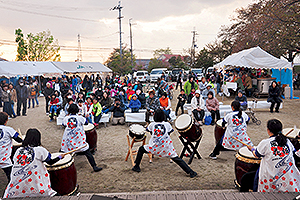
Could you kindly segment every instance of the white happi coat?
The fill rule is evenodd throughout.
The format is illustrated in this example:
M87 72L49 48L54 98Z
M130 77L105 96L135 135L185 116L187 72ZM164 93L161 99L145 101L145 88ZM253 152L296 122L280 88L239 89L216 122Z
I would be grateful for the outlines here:
M223 139L222 144L226 149L237 150L244 146L244 145L232 138L233 135L235 137L247 144L253 146L253 145L249 137L246 132L247 130L247 126L246 122L250 120L249 119L248 115L244 112L242 112L242 116L239 120L238 116L238 111L233 111L235 112L230 113L225 116L223 120L228 123Z
M145 150L150 153L156 155L160 157L169 157L173 158L178 156L173 146L172 141L169 135L173 130L171 126L168 122L151 122L147 128L150 132L151 130L152 135L150 139L149 144L145 145L144 146Z
M40 147L22 147L18 149L15 154L13 159L14 163L11 174L11 180L6 189L4 194L4 198L23 197L53 196L57 193L51 188L50 183L50 178L46 168L43 162L47 160L47 158L51 158L51 154L43 147L39 146Z
M65 125L66 126L62 140L61 145L61 149L63 152L67 152L75 149L85 145L87 144L87 146L79 150L81 152L85 151L89 149L89 145L86 141L86 135L84 131L83 126L85 124L86 120L83 116L73 115L69 115L71 116L66 116L63 121L63 125Z
M294 147L291 142L287 139L287 144L283 147L278 146L277 142L275 141L275 137L270 137L270 138L262 140L259 144L256 149L256 155L263 156L260 164L259 173L258 188L258 192L299 192L300 186L300 174L295 164L293 155Z
M12 138L18 136L18 134L13 128L2 125L0 125L0 168L6 168L12 166L12 163L10 158L12 150Z

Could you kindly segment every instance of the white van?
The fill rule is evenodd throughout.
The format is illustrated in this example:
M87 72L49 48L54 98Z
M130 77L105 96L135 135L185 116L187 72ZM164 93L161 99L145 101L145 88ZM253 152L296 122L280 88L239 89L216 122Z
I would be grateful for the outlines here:
M144 82L148 82L150 78L149 79L149 75L147 71L137 71L136 74L135 80L137 81Z
M167 70L167 68L155 68L157 69L152 69L151 73L150 74L150 82L156 82L158 78L161 78L163 72L164 74Z

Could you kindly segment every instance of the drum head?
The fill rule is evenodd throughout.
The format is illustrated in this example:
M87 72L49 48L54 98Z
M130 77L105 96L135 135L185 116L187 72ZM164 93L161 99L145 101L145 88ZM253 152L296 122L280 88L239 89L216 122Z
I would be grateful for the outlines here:
M130 126L130 131L135 134L139 135L143 135L144 134L146 129L141 125L137 124L134 124Z
M181 115L176 119L175 124L176 129L183 130L187 128L191 125L192 121L192 119L190 115L186 114L183 114Z
M298 128L295 129L285 137L292 138L296 138L297 135L298 137L300 129L296 129ZM294 128L286 128L282 130L283 135L285 135L292 129Z
M245 157L250 158L256 159L252 153L248 148L244 146L245 147L240 148L239 150L239 154Z
M66 154L68 155L65 155L65 157L54 164L52 165L51 166L46 163L44 163L47 167L51 168L55 168L56 167L65 165L69 163L73 160L72 156L70 154ZM51 159L53 159L57 157L62 154L64 153L51 153Z
M89 125L83 125L84 130L85 132L88 131L92 130L94 127L95 126L91 123L87 124Z
M222 125L223 119L221 119L217 121L216 124L217 126L222 127ZM226 122L225 127L227 127L227 123Z

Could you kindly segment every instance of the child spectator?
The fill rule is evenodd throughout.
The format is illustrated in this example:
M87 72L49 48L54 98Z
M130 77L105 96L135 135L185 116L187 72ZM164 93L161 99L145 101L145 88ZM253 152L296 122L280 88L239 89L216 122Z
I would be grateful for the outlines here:
M53 119L53 116L57 116L57 111L59 107L59 100L54 93L51 96L50 102L49 103L50 109L49 118L50 116L50 121L54 120Z
M101 105L96 98L94 99L93 100L93 105L92 114L94 117L94 125L97 127L99 124L100 118L101 120L102 113L102 109Z
M137 95L135 94L133 94L129 104L129 108L131 108L131 112L134 113L138 113L141 106L141 102L137 99Z
M181 115L182 113L183 115L184 111L183 107L187 99L187 97L185 93L184 89L181 89L181 91L177 98L178 99L178 103L177 104L175 113L176 115L177 116L179 108L180 107L182 112Z
M141 109L145 109L146 107L146 99L145 95L142 91L138 89L137 91L136 89L136 94L138 98L138 99L141 103Z
M87 108L87 112L85 117L86 117L89 123L93 123L92 118L93 103L91 97L87 97L85 104L86 108Z
M79 99L81 100L78 100L78 104L77 102L79 110L78 115L85 117L86 117L87 112L87 108L83 101L84 100Z
M220 120L219 103L219 101L214 96L213 92L209 91L207 95L208 99L207 97L206 104L207 110L211 113L212 119L211 125L214 125L215 123L215 116L217 119L217 121Z
M190 104L191 104L191 101L192 99L195 95L195 91L196 91L194 87L193 89L192 87L191 92L188 96L187 99L187 103Z

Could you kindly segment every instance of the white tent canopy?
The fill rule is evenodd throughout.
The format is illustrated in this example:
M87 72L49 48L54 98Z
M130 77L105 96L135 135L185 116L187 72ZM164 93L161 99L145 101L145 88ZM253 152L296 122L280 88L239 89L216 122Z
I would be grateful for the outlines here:
M52 62L56 67L60 69L64 72L74 73L87 72L112 72L112 70L102 64L98 62Z
M260 68L275 69L279 69L288 68L292 69L292 64L284 60L279 59L275 57L263 50L259 47L255 47L253 48L247 49L231 55L229 56L221 62L215 65L214 67L219 69L228 66L242 67L253 68Z
M35 62L25 61L19 62L15 61L17 62L0 62L0 75L7 76L7 77L22 76L30 75L31 76L35 76L48 74L55 75L62 74L62 71L57 68L50 62Z

